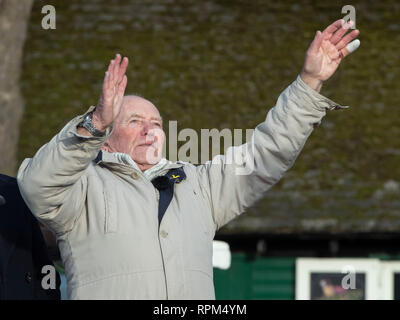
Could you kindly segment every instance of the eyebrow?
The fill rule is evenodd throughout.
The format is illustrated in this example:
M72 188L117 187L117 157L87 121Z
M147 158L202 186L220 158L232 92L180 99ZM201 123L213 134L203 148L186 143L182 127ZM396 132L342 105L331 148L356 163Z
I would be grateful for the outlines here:
M143 119L146 118L142 115L137 113L133 113L129 115L128 120L134 117L141 118L139 119ZM154 120L156 120L162 122L162 117L152 117L149 119Z

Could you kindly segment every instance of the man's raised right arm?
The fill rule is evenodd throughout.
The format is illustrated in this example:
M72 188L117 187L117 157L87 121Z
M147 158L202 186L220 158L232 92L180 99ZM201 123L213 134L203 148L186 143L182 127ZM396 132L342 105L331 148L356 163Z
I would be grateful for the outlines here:
M105 76L101 95L97 106L91 108L83 115L73 119L49 142L39 149L32 159L25 159L19 168L17 178L22 197L33 213L38 218L52 230L58 234L70 231L73 227L78 214L82 211L82 207L85 203L87 183L85 172L91 162L97 155L101 147L111 134L113 122L120 110L127 82L127 78L125 74L128 64L128 59L117 55L115 59L111 61ZM94 136L85 128L78 126L90 112L92 116L92 123L99 130L104 132L103 136Z

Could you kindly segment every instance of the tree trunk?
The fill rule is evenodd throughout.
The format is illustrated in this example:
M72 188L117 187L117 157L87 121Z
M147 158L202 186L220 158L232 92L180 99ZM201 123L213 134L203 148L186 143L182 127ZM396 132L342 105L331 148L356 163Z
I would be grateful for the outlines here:
M24 42L26 37L28 22L33 0L0 0L0 145L1 149L0 156L0 173L16 176L16 161L19 131L19 125L23 114L24 106L20 89L20 77Z

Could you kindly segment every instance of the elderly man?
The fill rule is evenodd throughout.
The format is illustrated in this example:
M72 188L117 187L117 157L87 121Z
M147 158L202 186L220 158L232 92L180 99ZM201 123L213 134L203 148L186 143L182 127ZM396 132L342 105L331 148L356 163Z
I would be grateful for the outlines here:
M111 62L106 73L100 99L96 107L91 107L87 113L72 120L48 143L41 148L32 159L25 159L18 172L18 182L23 196L33 213L56 234L67 276L69 297L73 299L214 299L212 259L212 241L217 230L244 212L265 194L293 164L313 129L325 115L327 110L342 108L338 104L319 94L323 82L331 77L344 57L357 46L358 29L347 33L350 25L339 19L322 32L318 31L306 54L303 70L297 78L280 96L275 107L269 111L265 121L256 127L251 143L229 149L228 154L196 167L188 163L167 161L161 158L164 138L161 115L151 102L136 96L124 96L127 80L125 73L129 60L118 55ZM251 154L252 168L245 174L239 174L237 169L245 169ZM233 154L238 161L228 161Z

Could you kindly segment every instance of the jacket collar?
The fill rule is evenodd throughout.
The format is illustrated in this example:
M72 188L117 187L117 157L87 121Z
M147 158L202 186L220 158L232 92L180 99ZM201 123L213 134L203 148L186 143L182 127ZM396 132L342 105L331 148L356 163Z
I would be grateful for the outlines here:
M124 162L118 157L117 157L115 153L111 153L101 150L100 150L96 158L93 160L96 165L100 165L105 166L110 169L118 172L128 174L132 173L132 170L142 175L144 175L143 173L137 166L135 167ZM180 162L174 162L167 160L167 163L160 172L160 174L163 174L171 169L179 168L184 166L184 163Z

